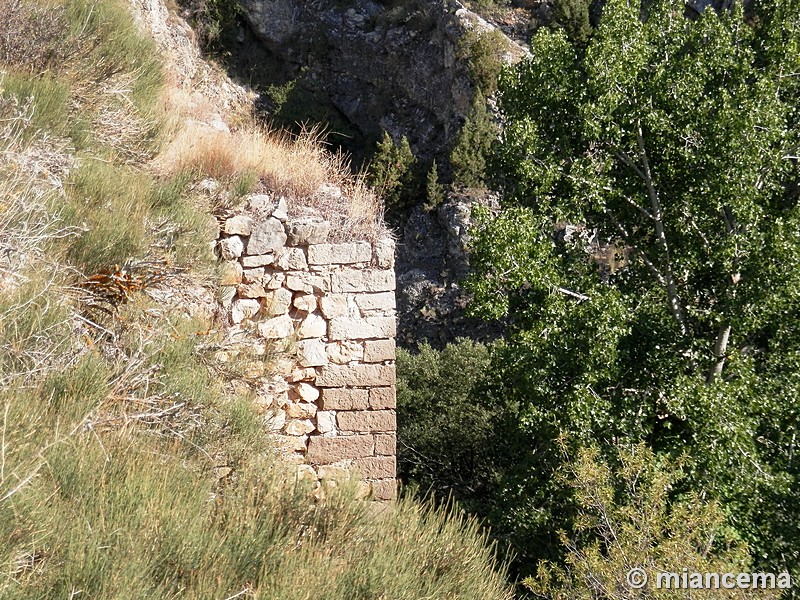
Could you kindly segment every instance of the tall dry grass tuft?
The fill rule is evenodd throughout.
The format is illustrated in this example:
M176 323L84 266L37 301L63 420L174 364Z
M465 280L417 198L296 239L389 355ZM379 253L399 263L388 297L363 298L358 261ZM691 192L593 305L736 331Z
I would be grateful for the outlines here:
M264 187L272 193L290 198L290 210L313 209L332 223L331 238L336 241L352 239L375 239L385 234L381 202L361 178L353 176L344 155L329 152L324 148L318 131L312 130L297 137L252 126L232 132L218 129L196 121L188 121L154 162L165 175L188 170L220 180L231 180L248 173L255 173Z

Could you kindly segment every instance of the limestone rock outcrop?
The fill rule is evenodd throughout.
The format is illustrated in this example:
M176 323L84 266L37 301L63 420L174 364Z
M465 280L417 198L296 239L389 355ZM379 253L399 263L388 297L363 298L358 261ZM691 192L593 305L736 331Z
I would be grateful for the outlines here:
M420 206L414 208L404 228L402 242L398 244L396 273L397 277L398 342L402 345L414 345L425 340L438 348L460 336L485 341L494 338L500 333L497 325L466 317L464 310L468 301L468 294L458 284L469 273L469 258L468 247L470 232L473 225L472 208L480 204L494 211L499 210L499 196L489 191L465 191L448 193L446 200L434 211L426 211Z
M384 129L397 141L405 134L418 156L427 159L448 149L470 110L475 90L465 58L463 40L468 31L491 31L491 25L455 0L427 0L422 3L411 1L392 7L373 1L342 2L338 0L242 0L247 20L255 33L271 51L298 69L307 69L305 77L321 90L348 119L365 134L377 137ZM509 40L509 60L524 53L523 49Z

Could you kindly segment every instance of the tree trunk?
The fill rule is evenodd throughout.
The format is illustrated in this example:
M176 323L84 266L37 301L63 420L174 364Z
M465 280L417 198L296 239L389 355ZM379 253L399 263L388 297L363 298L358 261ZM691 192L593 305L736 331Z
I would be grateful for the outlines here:
M730 324L723 324L719 329L714 348L714 353L715 361L707 377L707 383L711 384L721 376L726 359L727 348L731 329Z

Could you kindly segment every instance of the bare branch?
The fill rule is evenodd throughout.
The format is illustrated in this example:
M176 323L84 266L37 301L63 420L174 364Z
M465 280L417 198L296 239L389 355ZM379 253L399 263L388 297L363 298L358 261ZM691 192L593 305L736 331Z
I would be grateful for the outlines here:
M646 175L633 160L620 150L615 148L613 151L614 152L614 156L620 160L633 170L642 180L646 182Z
M587 301L592 299L590 297L583 294L571 291L567 289L558 286L555 290L561 293L575 298L581 301Z
M727 348L731 331L731 324L723 324L719 329L714 348L714 353L715 361L707 377L707 383L711 384L721 376L724 366L726 360Z
M622 196L625 201L636 209L646 217L651 220L655 219L652 214L642 207L638 205L635 201L630 198L626 196Z
M669 246L667 242L663 220L662 207L654 185L643 137L641 122L638 122L637 141L643 165L643 172L651 203L652 213L657 235L663 254L663 260L664 278L666 285L669 307L680 328L682 334L686 335L687 329L681 301L678 293L674 275L672 270Z

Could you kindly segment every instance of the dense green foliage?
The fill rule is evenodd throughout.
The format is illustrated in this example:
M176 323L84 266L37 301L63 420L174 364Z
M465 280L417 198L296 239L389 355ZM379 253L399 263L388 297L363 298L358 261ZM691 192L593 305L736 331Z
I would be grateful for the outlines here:
M476 29L467 32L459 42L459 50L467 65L473 85L487 95L493 94L497 88L497 81L503 66L502 56L508 49L508 43L504 35L496 29L487 32Z
M404 479L415 483L423 494L432 494L440 499L455 498L473 512L486 514L494 485L497 444L492 407L481 401L481 389L490 365L489 349L482 345L468 340L460 340L438 351L426 344L421 345L417 354L399 348L397 353L398 383L397 393L398 411L398 469Z
M445 193L443 185L439 182L439 173L437 161L434 159L426 177L426 185L425 189L426 195L426 200L425 205L426 210L433 210L441 204L445 198Z
M473 97L473 103L469 114L457 138L450 155L453 182L457 185L475 188L484 186L488 177L487 170L487 164L499 132L499 127L493 120L487 108L485 99L480 91Z
M659 575L665 573L703 573L750 572L749 556L746 547L732 535L720 506L714 502L703 502L695 493L677 501L670 501L669 494L683 476L680 466L659 460L646 446L640 444L629 450L620 450L616 457L620 466L613 470L600 460L597 448L584 448L575 459L569 460L559 480L574 491L578 508L575 529L571 536L562 532L561 539L567 552L563 567L545 562L525 583L538 597L553 598L624 600L632 597L652 599L697 598L698 592L692 589L659 589ZM704 598L743 598L741 590L718 587L701 591ZM642 569L649 578L641 591L631 589L624 578L634 569ZM780 589L759 590L758 597L763 599L780 597ZM710 540L714 540L716 552L709 552Z
M474 313L508 321L508 344L492 366L502 379L493 394L518 402L520 443L515 465L505 470L504 501L520 554L532 559L550 552L541 542L569 520L571 503L552 476L564 459L555 440L565 431L572 446L596 444L608 454L618 441L645 442L658 453L688 455L682 487L718 500L736 534L746 541L759 567L800 569L797 438L800 421L800 329L796 325L800 302L800 214L798 206L797 73L800 69L800 11L794 0L766 0L755 5L753 18L746 20L740 6L719 15L710 9L693 21L684 17L682 3L654 2L643 20L639 5L613 0L607 3L599 26L585 50L572 45L562 32L540 31L532 43L532 57L501 77L501 104L507 122L496 157L507 198L505 212L493 221L486 214L473 246Z
M553 18L555 26L563 28L569 39L578 44L583 44L587 42L593 30L590 20L590 11L592 4L592 0L557 0L553 5Z

